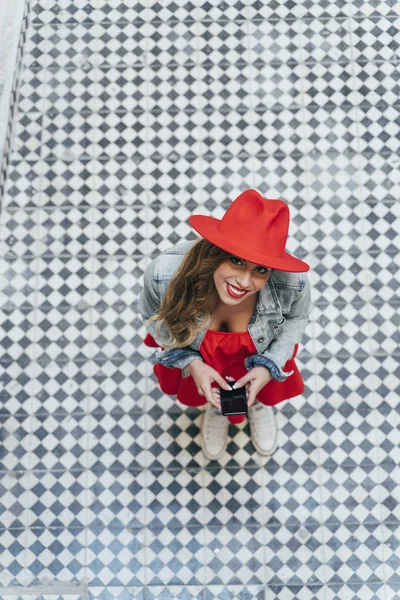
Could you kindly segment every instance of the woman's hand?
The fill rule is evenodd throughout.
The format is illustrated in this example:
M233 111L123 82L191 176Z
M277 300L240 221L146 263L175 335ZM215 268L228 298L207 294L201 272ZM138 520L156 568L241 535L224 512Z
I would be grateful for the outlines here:
M267 368L262 366L258 366L253 368L244 376L239 379L236 383L234 387L236 389L246 384L246 392L248 407L252 406L254 403L258 394L262 389L272 378L270 372Z
M217 388L213 387L212 390L213 397L216 403L218 403L218 408L221 409L220 389L220 387ZM229 376L228 376L225 378L229 381L234 381L234 378ZM225 389L232 389L230 385L227 386L229 387Z
M217 409L221 410L220 395L219 388L212 388L212 383L215 382L221 387L230 391L231 387L216 370L202 361L195 359L187 367L187 371L192 377L196 385L198 394L206 397L207 401L211 403Z

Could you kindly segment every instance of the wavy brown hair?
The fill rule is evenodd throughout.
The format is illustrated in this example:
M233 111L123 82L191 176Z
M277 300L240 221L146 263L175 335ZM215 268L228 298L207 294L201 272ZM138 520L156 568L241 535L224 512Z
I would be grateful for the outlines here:
M163 343L164 348L180 348L190 345L194 340L198 332L203 329L220 303L220 298L214 283L213 274L217 267L233 255L214 245L206 239L200 238L185 255L179 267L174 274L168 286L167 291L161 302L160 309L146 321L146 325L153 321L158 320L156 327L157 334L160 335L160 324L166 328L170 336L167 342Z

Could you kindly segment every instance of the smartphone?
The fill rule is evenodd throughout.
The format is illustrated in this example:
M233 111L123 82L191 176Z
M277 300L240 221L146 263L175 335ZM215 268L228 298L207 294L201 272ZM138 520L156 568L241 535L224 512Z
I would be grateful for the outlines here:
M223 416L247 415L248 411L246 392L246 387L242 387L238 389L227 390L220 388L221 411ZM234 385L235 381L228 381L229 385Z

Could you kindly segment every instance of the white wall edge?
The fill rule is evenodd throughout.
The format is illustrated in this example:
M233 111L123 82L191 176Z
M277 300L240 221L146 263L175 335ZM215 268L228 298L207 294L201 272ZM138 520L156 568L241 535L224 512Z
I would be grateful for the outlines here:
M25 10L28 0L0 0L0 110L0 165L2 169L4 165L4 154L12 108L12 95L15 78L18 75L16 71L18 67L17 63L20 40L22 29Z

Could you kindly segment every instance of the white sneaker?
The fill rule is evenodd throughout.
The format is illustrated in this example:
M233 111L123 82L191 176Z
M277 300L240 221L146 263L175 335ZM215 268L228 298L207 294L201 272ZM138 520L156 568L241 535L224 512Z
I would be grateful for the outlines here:
M218 460L222 456L226 449L228 440L228 434L229 422L227 417L222 415L220 411L208 403L204 415L201 427L201 438L204 455L210 460Z
M263 456L268 456L273 454L277 446L277 433L278 433L275 414L272 406L267 406L256 400L256 402L248 411L248 415L250 427L251 440L258 453Z

